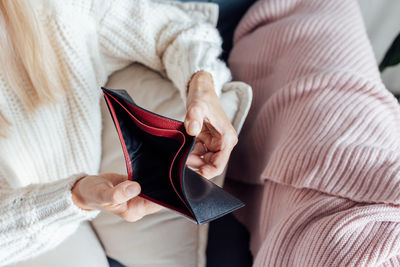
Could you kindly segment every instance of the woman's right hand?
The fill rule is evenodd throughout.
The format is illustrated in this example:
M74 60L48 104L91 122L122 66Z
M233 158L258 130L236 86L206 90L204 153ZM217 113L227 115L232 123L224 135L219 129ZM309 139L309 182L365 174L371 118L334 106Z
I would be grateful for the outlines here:
M138 196L141 190L140 185L136 182L130 181L126 175L109 173L107 174L101 174L97 176L86 176L77 181L71 190L72 194L72 198L75 204L82 209L87 210L93 210L97 209L107 211L113 213L130 222L136 221L149 214L154 213L162 209L162 206Z

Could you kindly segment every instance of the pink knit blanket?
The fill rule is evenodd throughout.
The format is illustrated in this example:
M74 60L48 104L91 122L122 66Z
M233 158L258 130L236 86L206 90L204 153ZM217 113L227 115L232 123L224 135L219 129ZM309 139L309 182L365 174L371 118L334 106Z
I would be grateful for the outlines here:
M248 82L253 87L254 95L253 105L239 139L239 143L232 156L228 177L237 181L264 186L256 223L252 222L252 247L256 266L333 266L397 264L400 253L400 146L400 107L396 100L382 83L372 49L366 34L359 8L356 1L346 0L260 0L247 13L236 30L234 47L229 60L234 79Z

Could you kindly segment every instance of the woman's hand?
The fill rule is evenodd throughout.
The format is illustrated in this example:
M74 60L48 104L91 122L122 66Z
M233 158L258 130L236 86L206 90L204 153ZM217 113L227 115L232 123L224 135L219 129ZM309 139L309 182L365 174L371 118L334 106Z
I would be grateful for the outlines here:
M238 141L236 132L226 115L217 96L213 87L213 80L211 74L204 71L200 71L194 74L189 84L187 100L187 112L185 120L185 126L187 133L193 136L197 136L195 147L191 154L189 155L187 163L190 167L197 169L200 174L207 178L212 178L222 173L228 161L231 151Z
M154 213L162 209L161 206L138 196L141 190L140 185L136 182L130 181L126 175L114 174L103 174L96 176L87 176L77 181L72 189L72 199L77 206L85 210L92 210L97 209L107 211L113 213L130 222L136 221L149 214Z

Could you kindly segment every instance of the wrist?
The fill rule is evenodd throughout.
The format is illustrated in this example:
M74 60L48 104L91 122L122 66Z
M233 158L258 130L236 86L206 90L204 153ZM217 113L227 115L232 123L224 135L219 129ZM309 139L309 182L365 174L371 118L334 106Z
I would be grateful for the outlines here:
M71 189L71 197L74 204L78 207L84 210L92 210L85 205L79 189L79 183L86 177L81 177L83 178L78 179L75 183Z

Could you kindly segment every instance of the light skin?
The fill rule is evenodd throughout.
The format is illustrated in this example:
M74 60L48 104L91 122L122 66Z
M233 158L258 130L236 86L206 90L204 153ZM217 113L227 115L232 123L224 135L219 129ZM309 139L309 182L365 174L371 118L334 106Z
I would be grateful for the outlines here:
M187 165L197 170L198 173L209 179L222 173L227 163L230 154L237 141L237 134L223 110L220 102L213 87L213 79L210 73L203 71L199 71L193 75L188 85L187 98L187 114L184 122L185 128L188 134L196 137L196 143L194 149L188 158ZM134 222L149 214L154 213L162 209L161 206L138 196L140 193L140 185L136 182L128 180L126 175L110 173L94 176L87 176L82 178L76 182L72 189L72 199L77 206L85 210L103 210L113 213L130 222Z

